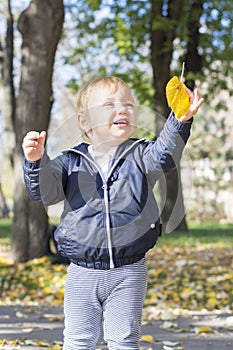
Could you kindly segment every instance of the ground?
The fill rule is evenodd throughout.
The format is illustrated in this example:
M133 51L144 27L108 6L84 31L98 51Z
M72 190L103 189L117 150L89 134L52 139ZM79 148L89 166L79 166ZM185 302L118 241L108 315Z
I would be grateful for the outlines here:
M208 231L202 229L199 233L195 230L187 235L173 234L163 239L147 256L148 274L148 289L143 312L143 322L141 344L141 350L233 350L233 247L232 226L221 231L221 228L215 226ZM9 260L9 248L1 246L0 254L0 350L37 350L41 349L50 350L61 350L62 346L64 320L62 303L64 294L64 288L67 266L63 264L53 264L52 260L47 257L33 260L23 264L15 264ZM102 337L98 343L97 350L107 349Z
M172 315L164 320L153 320L148 324L144 324L142 328L142 339L147 341L141 341L141 349L148 350L198 350L231 350L233 347L233 316L229 314L225 314L214 312L203 311L188 313L178 317L174 314L172 320ZM37 307L15 306L1 306L0 327L0 336L2 340L0 346L1 350L11 349L30 350L48 349L59 350L61 349L63 333L63 314L62 307L49 307L41 306ZM107 349L106 345L101 338L96 349L101 350Z

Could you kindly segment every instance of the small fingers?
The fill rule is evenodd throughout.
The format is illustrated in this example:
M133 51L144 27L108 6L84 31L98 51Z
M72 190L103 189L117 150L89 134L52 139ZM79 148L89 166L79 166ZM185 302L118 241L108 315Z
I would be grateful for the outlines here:
M40 134L39 132L35 131L29 131L26 135L24 139L38 139L38 138Z
M38 142L43 145L44 145L46 137L46 133L47 132L43 131L39 134L38 138Z
M35 131L31 131L27 133L23 140L23 145L28 144L37 145L39 143L43 145L45 141L46 136L46 132L45 131L39 132Z
M197 105L198 105L198 109L203 103L204 101L204 97L203 99L198 89L195 89L194 93Z
M194 92L190 90L190 89L186 87L186 92L189 96L190 101L192 102L194 98Z
M44 150L44 145L46 137L46 132L44 131L40 132L34 131L29 131L26 135L23 140L22 147L26 158L30 161L35 161L39 159L43 156Z
M201 95L198 89L196 87L193 92L187 88L186 87L186 91L189 96L191 104L189 110L186 114L187 115L182 116L180 119L181 122L184 122L188 120L194 115L196 114L202 104L203 104L204 100Z
M197 87L194 91L194 100L196 101L200 101L198 100L203 99L204 100L201 95Z

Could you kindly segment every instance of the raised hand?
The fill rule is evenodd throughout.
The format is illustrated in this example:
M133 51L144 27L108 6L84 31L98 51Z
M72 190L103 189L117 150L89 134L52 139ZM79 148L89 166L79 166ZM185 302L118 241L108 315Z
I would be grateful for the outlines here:
M188 111L185 115L180 118L180 121L183 122L188 120L191 119L192 116L196 114L200 106L203 104L204 100L201 96L198 89L194 89L193 93L190 89L186 88L186 92L188 93L191 103L190 107Z
M23 140L22 149L23 147L24 154L27 160L32 161L36 161L42 158L45 148L46 133L45 131L39 132L35 131L31 131L26 134L26 135Z

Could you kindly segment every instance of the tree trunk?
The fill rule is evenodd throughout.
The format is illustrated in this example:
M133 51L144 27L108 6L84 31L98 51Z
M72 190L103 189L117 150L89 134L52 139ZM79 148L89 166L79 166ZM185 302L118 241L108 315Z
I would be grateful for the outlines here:
M14 218L12 232L12 248L15 261L26 261L33 258L41 256L45 253L45 237L47 233L48 225L48 217L45 209L41 204L29 201L25 188L22 171L22 165L23 155L21 146L23 138L28 131L32 130L36 130L40 131L48 129L51 108L53 99L52 82L54 59L58 42L61 36L64 17L64 8L62 0L32 0L30 4L26 10L22 12L17 25L22 36L22 48L21 77L18 97L16 107L16 117L15 126L16 142L17 146L14 155L15 192L14 199Z
M1 57L0 62L0 68L2 81L1 82L1 91L0 95L1 99L0 103L2 116L4 121L4 130L3 134L4 138L4 155L10 158L12 165L13 157L13 153L15 146L14 122L15 112L15 94L13 80L13 65L14 47L13 43L14 37L13 22L13 18L11 10L11 5L9 0L2 0L3 8L3 13L6 19L6 30L5 41L2 45L0 44Z
M151 45L151 60L153 75L153 85L155 90L154 99L154 103L156 114L156 135L158 136L169 113L169 110L166 99L165 90L166 85L171 76L170 73L170 68L173 52L173 42L175 38L175 28L180 18L183 0L177 1L172 0L168 2L167 16L163 15L164 7L164 0L155 1L151 0L151 21L150 25ZM179 165L177 169L172 171L165 175L159 182L159 191L161 202L161 219L165 230L169 232L174 230L187 231L187 224L186 224L181 181L179 174ZM171 23L173 24L171 28Z
M188 23L188 28L187 32L188 36L187 45L187 49L185 57L186 67L186 74L189 78L186 80L186 84L192 91L195 87L195 73L200 73L202 68L202 56L198 53L200 34L199 30L200 26L200 18L203 12L203 6L204 0L196 0L190 4Z
M0 218L9 218L9 209L6 202L6 198L5 197L2 189L1 182L0 183Z

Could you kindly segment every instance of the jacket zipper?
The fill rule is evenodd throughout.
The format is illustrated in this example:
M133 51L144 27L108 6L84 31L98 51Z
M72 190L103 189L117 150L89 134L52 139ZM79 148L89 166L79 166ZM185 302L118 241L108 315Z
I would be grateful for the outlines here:
M107 238L107 242L109 255L110 263L110 269L114 268L113 253L112 241L111 237L110 218L109 204L108 195L108 187L107 182L104 182L102 188L103 186L104 194L104 199L106 215L106 222Z
M106 179L103 174L101 169L97 163L84 153L77 150L73 149L64 150L63 153L69 151L80 154L81 155L96 167L100 174L103 184L102 189L103 187L104 193L104 201L106 217L106 221L107 241L107 248L109 253L110 265L110 269L112 269L115 267L113 259L113 251L111 235L110 218L109 204L108 195L108 185L107 183L114 169L122 157L132 149L135 145L136 144L146 139L144 138L143 138L136 141L119 156L114 163L110 169L108 173Z

